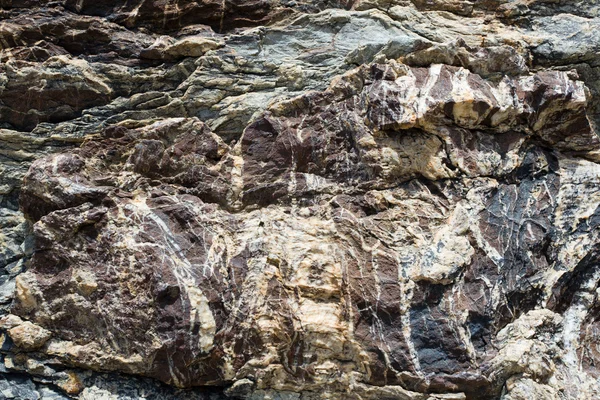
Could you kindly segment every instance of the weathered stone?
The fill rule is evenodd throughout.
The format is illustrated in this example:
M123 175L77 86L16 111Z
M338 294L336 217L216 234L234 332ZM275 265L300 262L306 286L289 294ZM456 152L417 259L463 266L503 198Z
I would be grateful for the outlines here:
M52 334L51 332L27 321L26 321L18 325L8 329L8 333L15 344L17 346L22 349L27 351L36 350L47 342L50 338Z
M0 0L0 390L5 398L51 398L110 399L154 398L207 399L591 399L599 398L600 258L600 142L597 132L600 116L598 1L503 0L217 1L58 1Z

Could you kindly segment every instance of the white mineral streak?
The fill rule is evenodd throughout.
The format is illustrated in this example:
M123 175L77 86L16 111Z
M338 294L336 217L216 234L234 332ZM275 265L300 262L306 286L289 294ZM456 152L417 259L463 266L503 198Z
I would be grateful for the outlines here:
M208 304L208 300L204 295L195 280L195 273L196 268L192 265L179 245L167 224L151 209L146 205L146 198L142 197L137 197L132 201L133 211L137 217L143 220L147 218L153 221L160 229L164 237L164 241L167 245L164 256L163 263L167 260L171 260L173 267L173 271L178 281L180 288L183 288L188 297L190 320L190 333L198 325L200 329L198 336L198 348L203 352L207 352L213 347L214 336L216 332L216 324L212 313ZM208 269L212 268L212 265L208 264ZM205 267L203 273L207 272Z
M565 312L562 337L562 341L565 352L562 359L565 365L565 374L568 380L573 385L565 389L567 393L573 397L578 396L582 398L594 398L600 396L600 387L597 380L594 379L583 370L581 363L581 353L585 350L581 342L582 324L589 313L590 308L594 303L596 295L594 288L598 287L600 279L600 269L597 270L583 285L580 292L575 295L573 303L569 309Z
M515 123L512 121L514 117L523 111L523 105L516 100L514 91L515 87L514 82L507 77L505 77L495 86L491 85L490 89L498 103L499 110L491 117L491 125L498 128L503 131L509 130Z
M563 239L559 241L558 261L565 266L567 271L572 271L587 253L590 246L600 240L600 233L597 229L591 230L586 225L589 219L600 206L600 192L596 189L600 183L600 165L586 160L569 158L560 158L562 184L558 194L553 201L557 205L554 222L555 227L561 231ZM556 282L566 272L562 270L548 269L545 275L548 282ZM547 297L550 296L551 285L547 285Z
M408 97L409 99L418 101L417 102L416 110L418 117L417 119L421 125L425 125L427 120L426 116L430 109L431 104L434 103L433 99L430 99L430 92L439 79L442 66L441 64L436 64L431 66L429 70L429 74L426 82L422 89L416 95L414 99L410 98L413 96Z

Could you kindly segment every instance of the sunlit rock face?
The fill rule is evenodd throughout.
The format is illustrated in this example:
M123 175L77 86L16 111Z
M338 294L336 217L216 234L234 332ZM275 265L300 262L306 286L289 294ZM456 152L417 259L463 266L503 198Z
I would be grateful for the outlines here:
M596 1L208 1L0 1L0 391L5 398L20 399L379 399L600 399L600 37L600 8Z

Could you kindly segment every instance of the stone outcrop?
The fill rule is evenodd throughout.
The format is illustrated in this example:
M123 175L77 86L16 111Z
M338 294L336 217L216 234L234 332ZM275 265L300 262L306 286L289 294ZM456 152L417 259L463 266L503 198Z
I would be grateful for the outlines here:
M595 1L494 0L376 1L58 1L0 0L0 390L6 398L327 399L594 399L600 397L600 140L597 133L600 120L600 4Z

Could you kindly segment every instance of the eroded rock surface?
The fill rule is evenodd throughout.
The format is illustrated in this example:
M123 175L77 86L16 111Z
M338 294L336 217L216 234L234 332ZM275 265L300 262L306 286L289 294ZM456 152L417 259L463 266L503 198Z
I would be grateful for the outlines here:
M277 1L52 1L0 1L0 345L0 390L6 398L357 399L594 399L600 397L600 194L600 73L599 4L595 1Z

